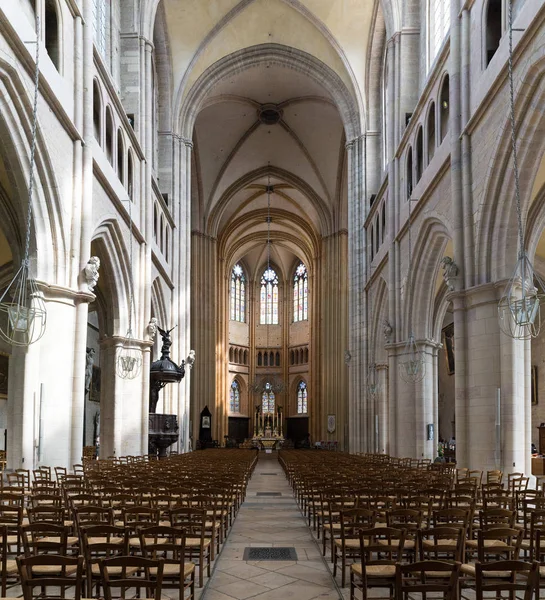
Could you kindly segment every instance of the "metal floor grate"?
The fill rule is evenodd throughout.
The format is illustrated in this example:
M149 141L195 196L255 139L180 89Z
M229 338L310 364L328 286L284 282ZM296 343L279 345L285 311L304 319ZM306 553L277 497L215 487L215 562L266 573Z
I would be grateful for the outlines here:
M259 473L259 475L270 476L275 476L279 475L277 473L267 472L261 472L263 473Z
M298 560L296 551L294 547L248 547L244 549L243 561L296 561Z
M261 496L261 497L265 496L270 497L277 497L282 496L282 493L280 492L258 492L257 491L256 496Z

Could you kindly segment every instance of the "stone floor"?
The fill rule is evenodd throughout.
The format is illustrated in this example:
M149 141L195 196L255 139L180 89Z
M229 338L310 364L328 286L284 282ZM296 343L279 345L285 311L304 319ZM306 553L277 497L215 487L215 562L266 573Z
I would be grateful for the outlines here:
M310 600L315 598L339 600L343 598L299 509L275 454L268 455L262 453L248 487L247 495L220 555L215 562L213 575L203 591L202 600L244 600L250 598L258 600ZM248 547L294 547L297 554L297 561L244 561L244 549ZM277 492L282 496L258 496L264 492Z

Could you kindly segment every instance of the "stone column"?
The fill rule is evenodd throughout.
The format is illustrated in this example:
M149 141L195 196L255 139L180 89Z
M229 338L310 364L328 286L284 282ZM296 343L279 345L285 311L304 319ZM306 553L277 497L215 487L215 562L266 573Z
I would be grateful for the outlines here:
M494 426L496 418L497 393L499 388L501 395L501 446L500 469L507 473L529 469L528 460L530 443L528 422L531 418L530 396L525 365L526 342L512 339L500 331L497 304L506 282L496 284L486 284L466 290L463 294L466 308L467 330L467 377L469 382L465 416L460 414L458 396L456 400L456 425L457 453L465 462L460 465L485 471L496 468L496 434ZM457 439L467 432L465 441Z
M192 262L191 203L191 157L193 145L191 140L180 139L178 147L179 159L179 196L177 242L177 271L176 275L177 283L175 310L178 326L176 330L177 354L177 360L179 364L185 359L192 348L196 349L196 362L192 373L193 379L201 366L204 357L199 348L192 345L191 328L191 277L194 266ZM190 411L190 377L187 369L185 376L177 391L178 395L178 401L177 410L179 425L183 430L181 434L184 446L179 451L189 451L189 437L191 433L189 429ZM195 281L194 286L198 289L196 308L200 300L202 291ZM197 420L193 417L193 427ZM193 444L196 439L193 434Z
M346 293L346 275L347 231L341 231L322 239L322 247L321 324L321 357L318 376L321 383L321 400L322 410L319 416L319 425L312 439L337 440L342 450L349 450L345 433L348 425L348 375L344 359L344 353L348 344ZM336 432L327 433L327 414L336 414ZM350 370L356 367L351 363ZM315 328L310 335L314 336Z
M199 417L206 404L213 416L212 428L217 428L217 415L215 410L216 376L216 291L217 245L215 239L195 230L191 234L192 242L192 262L193 284L191 290L193 295L192 328L193 333L192 344L198 358L192 371L191 406L191 416L193 428L192 436L195 444L199 434Z
M376 415L378 418L378 427L376 448L379 453L390 454L389 425L389 393L388 376L389 372L388 365L380 363L377 368L378 392L376 402Z
M364 140L360 137L347 143L348 161L348 245L349 249L348 272L349 338L349 349L351 356L349 374L350 379L349 390L348 425L349 452L358 452L364 448L365 441L362 434L367 429L364 421L363 388L365 381L363 375L365 363L365 309L364 278L366 267L365 234L363 226L365 197L364 182Z

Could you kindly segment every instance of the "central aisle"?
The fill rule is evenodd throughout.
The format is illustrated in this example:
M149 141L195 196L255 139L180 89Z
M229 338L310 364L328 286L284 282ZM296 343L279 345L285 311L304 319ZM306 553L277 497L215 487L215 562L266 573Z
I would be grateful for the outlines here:
M276 454L268 455L262 453L248 487L246 499L242 505L220 556L216 561L215 570L201 600L244 600L251 597L260 600L274 600L283 599L310 600L316 598L336 600L342 599L307 525L293 497L292 491L278 462ZM244 560L244 550L249 547L295 548L298 560L282 561ZM261 493L275 493L280 495L261 497Z

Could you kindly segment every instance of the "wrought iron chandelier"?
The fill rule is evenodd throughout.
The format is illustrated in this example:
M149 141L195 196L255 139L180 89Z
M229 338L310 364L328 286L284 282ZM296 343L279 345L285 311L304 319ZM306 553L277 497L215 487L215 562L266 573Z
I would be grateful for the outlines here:
M508 60L508 78L509 84L511 136L513 159L513 168L515 187L515 200L517 216L518 240L518 259L511 277L498 304L498 311L500 328L505 334L514 339L527 340L538 336L541 328L541 306L545 299L545 287L542 280L534 270L531 262L526 252L522 220L516 135L514 100L513 65L513 25L512 0L508 0L509 55Z
M132 329L132 323L133 313L136 314L134 296L133 267L133 231L132 208L132 200L129 198L129 298L129 320L127 333L119 350L116 362L116 372L119 377L123 379L134 379L139 375L142 364L142 357L141 350L134 339Z
M266 392L272 392L276 395L283 393L286 388L285 382L278 374L269 371L268 373L256 375L254 381L250 387L253 393L259 396ZM270 214L271 200L271 194L273 191L270 180L270 162L269 167L267 190L267 215L266 219L267 225L267 268L264 273L264 279L267 285L272 285L275 275L274 271L271 267L271 234L270 227L272 219ZM266 351L268 354L269 348L269 334L270 326L269 319L266 317ZM271 361L268 359L268 366L272 368Z
M425 357L423 351L416 342L413 332L412 325L412 311L408 310L408 338L404 348L399 366L400 375L403 380L409 383L415 383L421 381L425 375ZM411 236L412 216L411 205L413 199L409 198L408 243L409 241L407 288L407 299L410 299L410 292L412 284L412 240Z
M40 19L36 16L36 43L35 68L30 157L26 231L24 254L20 266L15 275L0 297L0 337L10 345L26 347L39 340L45 333L47 317L47 313L43 295L38 288L34 279L30 277L30 241L32 222L32 204L34 185L35 155L37 132L37 108L39 85L39 46Z

